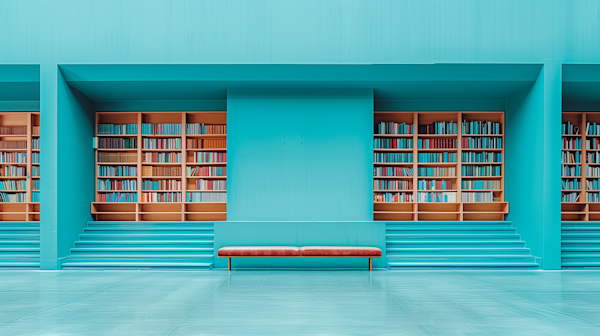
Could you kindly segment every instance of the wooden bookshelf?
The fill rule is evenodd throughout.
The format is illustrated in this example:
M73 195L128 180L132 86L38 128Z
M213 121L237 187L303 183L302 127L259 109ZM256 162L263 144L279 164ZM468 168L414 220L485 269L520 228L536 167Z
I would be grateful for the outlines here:
M413 112L375 111L374 116L374 220L383 221L434 221L504 220L509 210L509 205L504 200L504 164L505 160L504 149L504 112ZM469 121L490 121L500 124L499 134L463 134L462 129L462 120ZM471 137L499 138L502 142L500 148L469 148L463 145L463 138ZM419 125L430 125L436 122L452 122L457 124L455 134L428 134L419 131ZM379 134L377 125L381 122L394 122L400 124L404 123L413 126L412 134ZM500 173L496 176L466 176L462 174L463 166L488 166L499 167ZM377 157L378 153L412 153L411 162L393 163L383 162ZM467 155L484 152L488 155L501 155L499 162L463 162L463 152ZM377 169L382 167L405 168L413 172L409 176L385 176L377 175ZM493 195L493 199L475 202L461 199L464 192L485 192ZM409 181L413 184L402 190L388 189L379 189L381 180L390 181ZM449 162L420 162L419 154L447 153ZM419 168L446 169L454 169L456 173L443 176L425 176L419 173ZM409 148L380 148L379 139L405 141L412 141L412 146L408 143L398 143ZM474 180L495 186L484 189L463 188L463 181L475 181ZM437 202L433 202L426 198L420 198L420 193L431 193L434 192L445 192L447 196ZM403 201L387 201L376 198L380 193L401 193ZM437 141L435 148L419 148L419 140ZM445 190L431 190L430 181L445 182ZM455 161L450 155L456 155Z
M120 221L219 221L226 220L226 190L216 190L198 189L196 181L226 184L226 159L221 162L199 162L195 158L196 153L208 152L226 155L226 136L225 128L227 116L225 111L204 111L200 112L96 112L96 144L95 148L96 174L96 201L91 204L91 212L95 220ZM135 124L138 130L132 134L102 134L99 129L99 124ZM181 124L181 134L160 134L143 130L143 124ZM222 125L222 130L212 131L224 134L186 134L186 124ZM137 140L136 148L102 148L101 138ZM108 176L101 174L101 169L109 169L121 166L136 169L136 176ZM135 188L127 190L99 190L101 180L106 181L125 183L135 182ZM116 192L130 193L136 200L124 201L109 201L102 199L103 195L112 195ZM192 170L197 167L209 170L224 170L216 176L205 174L191 176L187 174L188 169ZM208 201L188 198L188 192L197 195L210 194L214 197L222 197L222 200ZM110 162L100 159L100 155L107 155L126 162ZM176 196L167 200L157 201L153 194ZM150 182L159 183L159 190L143 185ZM165 162L160 156L169 156L169 162ZM157 141L155 145L147 143Z
M565 128L562 133L561 156L561 179L562 183L561 190L561 217L563 221L600 221L600 168L600 157L600 146L593 146L597 138L600 143L600 134L592 131L594 124L600 125L600 112L563 112L562 117L563 126L572 125L572 129ZM571 154L570 157L576 157L578 162L565 161L565 154ZM590 130L586 127L590 123ZM590 147L586 145L590 140ZM593 184L588 187L588 183Z
M24 146L20 145L10 149L0 149L1 152L25 157L25 160L19 160L15 163L14 158L6 158L0 162L1 175L0 183L20 183L25 182L26 187L17 185L13 186L3 186L5 190L0 190L4 200L6 196L14 197L21 194L21 200L4 201L0 202L0 221L40 221L39 186L39 166L40 116L39 112L0 112L0 126L2 130L0 134L0 141L16 141L23 142Z

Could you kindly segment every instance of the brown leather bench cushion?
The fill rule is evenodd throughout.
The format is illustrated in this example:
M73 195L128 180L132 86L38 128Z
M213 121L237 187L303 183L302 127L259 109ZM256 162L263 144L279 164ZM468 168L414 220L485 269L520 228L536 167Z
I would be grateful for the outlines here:
M300 248L301 256L311 257L325 257L329 256L334 257L381 257L382 253L381 249L374 247L365 247L343 246L306 246Z
M255 256L259 257L264 256L269 256L296 257L300 256L300 248L292 246L233 246L229 247L223 247L218 250L218 256L223 257L239 257L243 256L248 257Z

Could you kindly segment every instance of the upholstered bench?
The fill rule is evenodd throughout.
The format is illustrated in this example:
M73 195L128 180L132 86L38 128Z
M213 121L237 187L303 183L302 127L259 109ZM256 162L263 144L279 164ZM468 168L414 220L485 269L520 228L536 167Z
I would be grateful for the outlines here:
M372 271L372 258L381 258L382 254L381 249L374 247L348 246L307 246L303 247L287 246L232 246L228 247L223 247L218 250L218 258L228 258L228 270L231 271L231 260L234 258L369 258L369 270Z

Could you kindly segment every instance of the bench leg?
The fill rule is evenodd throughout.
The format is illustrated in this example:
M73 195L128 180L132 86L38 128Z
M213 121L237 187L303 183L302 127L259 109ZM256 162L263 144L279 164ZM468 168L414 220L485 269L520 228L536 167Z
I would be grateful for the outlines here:
M228 258L228 271L231 271L231 258Z
M372 271L372 258L369 258L369 271Z

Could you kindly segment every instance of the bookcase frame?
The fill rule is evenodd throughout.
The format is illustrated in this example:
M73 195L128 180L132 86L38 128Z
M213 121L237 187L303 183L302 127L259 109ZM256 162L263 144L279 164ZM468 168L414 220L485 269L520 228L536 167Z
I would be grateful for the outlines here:
M98 179L135 179L131 177L113 177L99 176L99 166L135 165L138 171L136 178L137 190L131 192L137 193L137 202L91 202L91 212L95 220L118 221L221 221L226 220L226 202L142 202L142 192L169 192L169 190L151 190L147 191L142 189L142 180L147 179L161 180L170 179L181 180L182 187L181 194L184 201L187 191L198 191L190 188L188 184L197 179L220 180L227 180L227 176L212 176L188 177L186 171L187 166L221 166L226 167L226 163L193 163L188 161L193 152L209 151L226 153L226 148L187 148L187 139L227 139L227 134L212 134L190 135L186 134L186 122L213 124L227 124L227 118L226 111L154 111L150 112L96 112L95 131L97 137L137 137L137 149L95 149L95 179L96 201L99 193L115 191L98 191ZM182 135L150 135L142 134L142 126L144 122L155 123L182 123ZM109 123L120 124L137 123L137 135L116 134L106 135L98 135L98 127L99 123ZM137 156L137 162L133 163L116 162L112 163L98 163L98 155L99 151L116 152L135 152ZM143 138L181 138L181 149L143 149ZM182 157L181 163L149 163L143 162L143 154L152 152L160 152L181 153ZM181 176L143 176L142 166L180 166L182 171ZM226 190L218 191L214 190L206 192L219 192L226 193Z
M0 151L25 152L27 159L27 163L0 163L0 168L3 169L7 166L25 166L27 171L27 175L22 177L16 177L0 176L0 180L26 180L27 188L23 191L18 191L26 193L27 202L0 202L0 221L40 221L40 202L32 202L32 193L40 190L33 190L32 183L34 179L39 181L39 176L32 176L32 167L41 165L38 163L33 163L33 153L39 153L41 149L33 149L32 142L34 138L40 138L40 134L34 134L33 129L34 126L40 127L40 112L0 112L0 126L26 126L27 134L19 135L0 135L0 140L11 141L27 140L27 148L18 150L12 149L0 149ZM7 191L11 193L16 191ZM4 190L0 192L8 192Z
M586 170L587 166L591 166L600 167L600 163L587 163L587 152L594 152L600 153L600 149L596 150L586 149L586 140L590 138L600 138L600 135L587 135L586 126L587 122L594 123L592 122L600 123L600 112L562 112L562 123L566 123L567 121L576 122L574 125L579 127L580 131L578 135L561 134L562 139L569 138L580 138L582 144L581 149L564 149L561 140L561 154L566 151L575 152L579 152L581 156L579 164L565 164L571 166L579 165L581 168L581 176L561 176L561 180L579 178L581 182L581 188L574 190L561 189L561 193L575 192L579 193L579 199L575 202L561 202L561 220L566 221L600 221L600 202L588 202L586 192L589 191L600 192L600 190L587 190L586 181L589 179L600 179L600 176L596 177L588 177ZM561 157L561 167L565 165L562 161L562 154Z
M435 221L504 220L509 211L509 203L504 201L505 143L504 139L505 127L505 113L501 111L452 112L432 111L374 111L374 129L380 121L391 122L405 122L414 125L414 134L390 135L374 134L374 138L413 138L413 149L384 149L374 148L374 153L381 152L400 152L413 153L413 163L378 163L374 161L374 166L405 166L413 169L412 177L400 177L396 176L388 177L374 176L374 181L378 179L393 179L412 180L414 188L407 190L374 190L373 193L388 192L403 192L412 193L414 202L374 202L374 213L373 217L375 221ZM497 177L484 176L470 177L462 176L462 150L467 151L475 151L498 152L502 153L502 163L465 162L464 165L501 165L501 175ZM450 190L434 190L442 192L447 191L456 192L458 202L417 202L417 192L430 190L418 190L418 179L451 180L454 187ZM481 134L483 135L462 134L461 124L464 118L475 121L482 121L489 120L500 123L501 134L497 135ZM502 149L478 149L462 148L462 136L502 137ZM453 135L418 134L418 125L441 121L453 121L457 123L458 129L457 134ZM458 155L455 163L418 163L418 154L428 152L454 152ZM457 139L457 149L418 149L418 139L430 138ZM418 166L451 167L456 167L456 177L424 177L418 176ZM500 180L500 189L470 190L462 190L462 179L491 180ZM493 202L461 202L462 191L493 191L498 201Z

